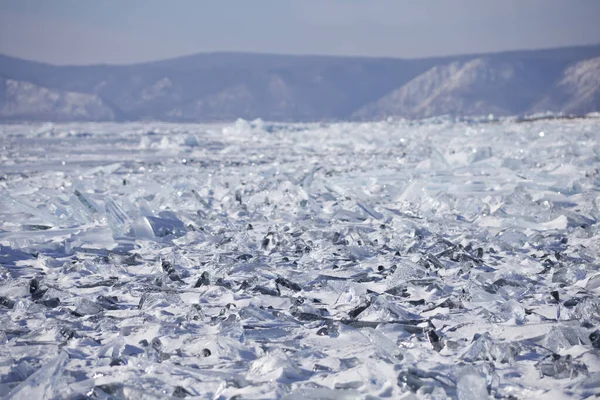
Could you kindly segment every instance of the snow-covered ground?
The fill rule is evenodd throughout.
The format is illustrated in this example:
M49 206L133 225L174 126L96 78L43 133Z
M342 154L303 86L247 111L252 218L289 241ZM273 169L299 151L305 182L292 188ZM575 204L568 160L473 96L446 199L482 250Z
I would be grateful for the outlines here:
M541 398L583 398L600 393L600 230L600 119L483 122L438 120L359 124L272 124L259 121L220 125L120 124L0 125L0 396L11 398L110 398L149 399L170 397L326 399L331 398Z

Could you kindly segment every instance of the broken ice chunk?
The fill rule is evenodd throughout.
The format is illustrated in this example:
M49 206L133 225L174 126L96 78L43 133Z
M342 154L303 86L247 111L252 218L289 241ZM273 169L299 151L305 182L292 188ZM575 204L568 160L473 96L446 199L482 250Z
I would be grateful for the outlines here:
M127 236L132 232L130 232L132 220L131 219L120 206L116 204L112 199L107 199L105 206L105 210L109 226L115 235L120 236Z
M437 352L441 351L444 346L444 344L440 337L434 329L431 329L427 331L427 337L434 350L439 351Z
M585 278L586 274L585 270L580 266L571 266L559 264L559 267L555 271L552 276L552 283L563 283L567 285L571 285Z
M587 297L577 303L573 312L573 313L578 320L589 323L596 322L600 321L600 299L596 297Z
M163 344L161 340L157 337L156 337L151 340L150 345L145 348L145 352L146 356L149 359L154 361L160 363L170 358L170 354L163 352Z
M188 396L192 396L192 393L191 393L181 386L176 386L172 394L172 397L179 398L184 398Z
M542 377L547 376L557 379L571 378L582 374L587 375L588 371L586 365L579 361L573 360L570 355L562 356L557 354L553 354L548 356L538 363L537 367Z
M474 148L471 156L470 161L471 164L484 160L488 159L492 157L492 148L488 146L483 146L485 147Z
M14 368L13 366L13 371L20 379L21 380L25 380L35 372L35 367L30 364L27 360L21 360Z
M426 278L429 274L425 269L418 265L408 260L402 260L397 266L394 272L386 278L387 285L388 289L398 286L399 284L403 284L411 280L416 279Z
M203 286L207 286L210 285L210 276L208 272L206 271L204 271L201 275L201 276L197 281L194 286L196 288Z
M542 345L552 351L557 353L564 350L571 348L572 346L581 344L585 342L585 336L580 328L576 326L555 326L547 333L542 341Z
M121 357L126 345L125 339L119 334L117 337L110 340L102 347L98 353L98 357L102 357L117 358Z
M307 377L303 373L288 357L281 349L276 348L252 363L247 375L247 379L257 382L264 382L275 381L285 383L291 383L299 380L303 380Z
M493 340L488 332L481 334L476 334L473 340L471 345L462 356L463 359L467 361L486 360L491 358L491 349L493 345Z
M280 296L280 292L278 288L272 289L268 287L259 285L256 285L252 290L252 291L265 295L272 296L276 296L274 297Z
M99 313L103 311L103 307L96 303L84 298L80 300L78 307L73 312L81 316L86 315L94 315Z
M171 281L177 281L181 282L182 281L180 277L172 263L164 259L161 263L162 270L166 273Z
M239 318L236 314L230 314L225 320L221 322L220 327L220 331L221 335L229 337L234 339L242 343L246 340L245 339L244 330Z
M9 309L13 309L15 306L15 301L11 300L8 298L4 296L0 296L0 306L2 306Z
M115 296L106 296L100 295L102 296L98 296L96 300L97 304L107 310L115 310L119 309L118 300L119 299Z
M473 367L468 366L464 368L459 374L456 387L457 393L458 400L479 400L489 398L489 396L486 379L482 374Z
M411 392L416 392L426 383L419 376L409 369L408 371L401 371L398 376L398 381L397 379L398 385L402 388L408 388Z
M517 343L500 343L492 339L491 335L487 332L480 334L476 334L471 345L462 356L465 361L488 360L494 360L499 362L512 364L515 360L516 356L521 352L521 346Z
M380 220L384 218L382 214L378 212L369 205L365 203L363 203L357 202L357 205L364 211L372 217L377 220Z
M600 349L600 330L596 330L589 335L589 338L593 347Z
M330 389L323 387L302 387L282 397L282 400L348 400L360 398L360 392L350 389L340 390L334 389Z
M159 213L159 217L147 216L146 218L150 225L153 232L156 237L162 237L171 236L179 237L185 235L187 231L183 222L177 218L176 214L172 212L168 211L163 211Z
M293 282L288 279L282 277L278 277L275 282L279 285L283 286L295 292L301 291L302 289L299 285Z
M42 367L28 378L22 382L8 394L7 399L50 399L60 395L58 391L64 369L69 359L67 353L61 352L57 357Z
M423 393L424 390L428 392L433 391L436 387L441 388L453 388L455 385L453 379L443 374L435 372L431 372L414 368L407 369L409 370L402 369L399 373L397 380L398 385L402 388L406 388L413 392Z
M520 303L513 299L512 299L501 304L493 310L494 315L493 320L496 322L505 322L510 320L514 320L516 324L523 324L526 319L526 315L524 307Z
M587 282L585 286L586 290L594 290L600 287L600 274L595 274L597 275L592 276Z
M364 303L354 308L348 312L348 316L353 319L357 318L357 317L371 305L371 301L368 299L364 301Z
M382 296L379 296L373 301L366 305L365 309L360 314L360 319L366 321L379 321L386 322L384 321L414 320L418 320L422 318L418 315L409 311L394 301L389 301Z
M92 214L96 214L98 213L98 209L96 205L86 196L82 194L79 190L75 190L73 193L79 201L84 207L88 213Z
M158 308L164 308L181 304L181 298L178 294L174 293L169 293L161 292L155 293L147 292L142 295L140 299L138 304L138 308L142 310L146 310Z
M30 285L29 290L33 300L39 300L46 293L47 289L42 289L41 286L40 280L36 278L35 278L30 281Z
M522 350L521 346L517 342L513 343L496 343L492 346L491 350L491 354L493 359L501 363L507 363L512 365L515 361L515 358L519 355Z

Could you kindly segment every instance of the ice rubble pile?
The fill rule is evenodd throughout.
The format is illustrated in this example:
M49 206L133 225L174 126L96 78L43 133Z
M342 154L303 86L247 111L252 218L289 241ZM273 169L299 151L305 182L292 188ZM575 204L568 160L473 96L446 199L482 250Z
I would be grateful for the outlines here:
M531 398L562 393L582 398L600 391L600 274L598 270L600 201L600 120L518 122L507 120L487 123L441 121L287 125L240 121L229 125L13 125L0 127L0 163L0 395L10 398L244 398L430 398Z

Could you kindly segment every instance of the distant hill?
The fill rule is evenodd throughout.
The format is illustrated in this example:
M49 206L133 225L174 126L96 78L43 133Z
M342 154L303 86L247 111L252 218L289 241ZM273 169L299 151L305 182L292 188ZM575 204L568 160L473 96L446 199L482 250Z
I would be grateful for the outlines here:
M480 115L517 115L546 111L581 114L600 110L600 45L556 49L419 59L272 55L240 53L207 53L154 62L122 66L101 65L85 66L58 66L28 61L0 55L0 120L101 121L136 120L145 119L171 121L213 121L260 118L277 121L368 120L390 117L419 118L445 114L461 116Z
M19 120L84 121L113 121L122 118L121 111L109 105L97 95L64 91L38 86L30 82L4 79L0 81L0 119L7 120Z

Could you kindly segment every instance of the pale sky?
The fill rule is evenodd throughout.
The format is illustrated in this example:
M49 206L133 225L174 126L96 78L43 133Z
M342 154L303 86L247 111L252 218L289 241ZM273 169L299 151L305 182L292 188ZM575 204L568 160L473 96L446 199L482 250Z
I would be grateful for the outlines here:
M129 63L161 59L200 52L233 51L297 54L361 55L413 58L429 56L555 47L586 44L600 44L600 0L214 0L0 0L0 53L28 59L60 64Z

